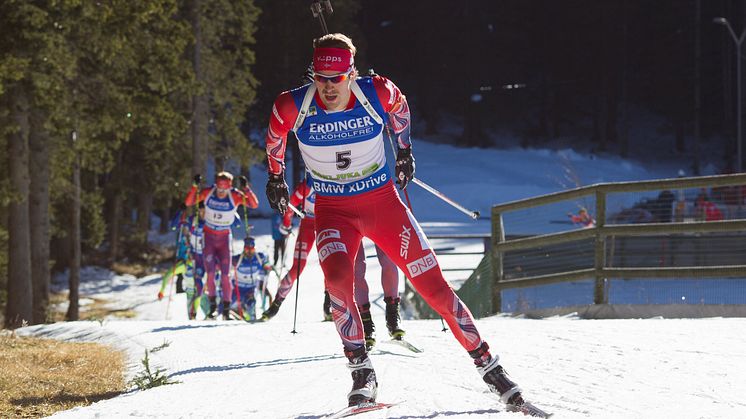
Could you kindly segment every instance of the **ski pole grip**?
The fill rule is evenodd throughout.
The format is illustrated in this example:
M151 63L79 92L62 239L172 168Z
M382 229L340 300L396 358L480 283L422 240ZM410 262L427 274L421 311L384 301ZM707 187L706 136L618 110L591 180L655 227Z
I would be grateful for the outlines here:
M293 205L292 204L288 204L288 208L294 212L299 218L304 219L305 217L305 213L301 211Z

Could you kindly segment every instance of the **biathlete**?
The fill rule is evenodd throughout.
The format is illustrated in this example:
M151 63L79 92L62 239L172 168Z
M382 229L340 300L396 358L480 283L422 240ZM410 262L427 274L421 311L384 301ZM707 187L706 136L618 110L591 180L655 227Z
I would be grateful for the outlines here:
M173 266L164 276L162 282L161 289L158 295L159 300L163 298L163 292L171 277L175 275L180 275L183 279L183 290L186 294L187 300L187 312L189 320L195 320L197 310L200 306L200 300L203 288L202 278L199 274L195 275L197 271L194 261L190 255L185 261L181 261Z
M269 273L273 268L269 261L268 257L263 253L255 251L255 238L249 237L244 240L244 248L242 253L233 257L240 299L244 320L256 320L256 292L264 289L263 284L267 281ZM232 307L233 311L238 311L238 302L234 295Z
M388 126L398 147L395 174L400 188L405 188L414 177L415 165L410 139L410 113L405 97L393 82L381 76L359 77L354 65L355 48L350 38L341 34L328 34L314 41L313 62L314 82L280 94L273 105L266 140L269 178L266 190L270 205L281 213L286 212L289 194L284 178L286 139L288 132L294 131L316 195L315 212L316 244L327 290L330 294L333 318L346 355L353 382L347 401L351 406L367 401L375 401L377 393L376 374L366 349L361 317L354 298L354 262L362 237L369 237L403 271L428 304L445 319L457 340L470 355L487 386L513 409L524 404L519 387L510 379L479 333L469 310L445 281L434 252L420 226L399 197L386 167L384 131Z
M233 175L225 171L217 174L215 184L205 188L198 189L202 179L200 174L194 176L194 183L185 200L185 205L190 206L204 202L205 211L203 231L204 237L204 262L206 274L207 290L209 302L209 312L208 317L214 318L217 308L215 273L218 266L221 273L221 313L224 320L231 319L229 315L232 287L230 283L231 275L231 246L232 236L231 227L236 217L238 207L242 205L247 208L255 209L259 205L256 196L249 186L245 177L239 177L240 190L232 187Z

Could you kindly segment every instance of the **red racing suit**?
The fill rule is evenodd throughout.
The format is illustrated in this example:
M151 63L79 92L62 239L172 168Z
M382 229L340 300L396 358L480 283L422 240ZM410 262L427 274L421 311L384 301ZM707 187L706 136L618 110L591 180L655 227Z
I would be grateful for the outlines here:
M234 188L223 198L218 197L215 185L207 187L198 192L198 187L193 185L184 201L188 207L205 201L205 221L203 229L204 243L203 255L204 259L204 266L207 276L207 288L209 297L216 297L215 279L216 265L220 266L222 298L223 301L231 301L231 244L232 240L231 227L239 205L254 209L258 207L258 199L250 187L240 191Z
M284 170L284 156L288 131L294 130L299 140L299 146L316 196L315 211L316 243L327 289L330 295L333 316L337 330L347 352L364 347L364 333L353 290L355 258L363 237L369 237L402 270L429 305L445 319L460 344L469 352L481 347L482 341L470 312L445 280L429 242L411 212L405 207L395 189L386 162L383 132L386 127L390 130L399 148L410 148L409 134L410 118L406 99L393 82L379 76L361 78L351 82L352 93L346 110L339 112L326 112L313 83L281 94L274 103L267 136L267 149L270 174L281 174Z

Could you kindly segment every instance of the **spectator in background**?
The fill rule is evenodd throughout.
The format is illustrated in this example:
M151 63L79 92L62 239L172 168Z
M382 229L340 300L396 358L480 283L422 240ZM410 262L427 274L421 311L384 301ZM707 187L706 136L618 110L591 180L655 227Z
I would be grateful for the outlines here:
M580 208L577 215L570 213L568 215L573 223L573 224L580 225L584 228L589 228L595 226L595 220L588 212L585 208Z
M674 222L683 222L685 219L687 208L686 198L684 189L678 189L677 192L677 198L675 202L674 213ZM681 178L685 177L685 172L681 168L678 173L678 177Z
M655 222L666 223L671 222L672 218L673 203L676 199L673 193L668 190L663 190L658 196L654 203L652 203L650 211L654 218Z
M705 189L703 187L697 197L695 203L695 219L698 221L719 221L724 219L722 212L719 209L709 198Z

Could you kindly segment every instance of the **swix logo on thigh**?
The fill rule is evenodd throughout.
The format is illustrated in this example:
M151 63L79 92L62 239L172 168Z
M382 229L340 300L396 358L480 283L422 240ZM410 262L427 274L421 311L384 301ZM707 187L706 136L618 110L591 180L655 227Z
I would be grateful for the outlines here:
M347 250L345 244L341 242L331 242L318 249L319 260L322 262L329 256L334 253L338 252L342 252L347 253Z
M437 262L433 253L429 253L423 257L412 262L406 265L411 278L412 277L416 277L424 273L437 266Z
M317 245L320 245L324 240L329 239L335 238L338 239L341 237L339 230L333 229L326 229L319 232L318 231L317 238Z
M403 230L399 235L400 239L401 239L400 244L400 256L406 260L408 253L408 249L410 244L411 232L411 228L407 228L406 226L402 226Z

